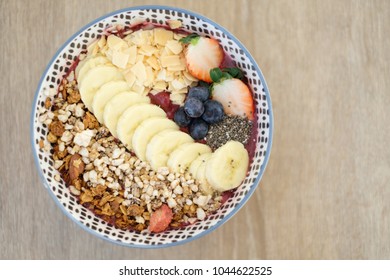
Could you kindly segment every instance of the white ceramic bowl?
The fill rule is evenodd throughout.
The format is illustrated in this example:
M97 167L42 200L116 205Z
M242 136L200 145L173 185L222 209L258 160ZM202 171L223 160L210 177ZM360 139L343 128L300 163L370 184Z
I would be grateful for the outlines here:
M163 6L139 6L116 11L95 20L84 27L70 38L57 52L48 65L39 83L33 103L31 119L31 143L36 164L44 184L50 195L64 213L84 229L99 237L117 244L133 247L150 248L165 247L184 243L203 236L225 223L229 219L246 203L258 185L263 174L270 154L272 140L273 120L271 101L266 83L260 69L246 48L228 31L204 16L182 9ZM45 97L44 93L45 89L53 88L57 89L62 78L81 51L108 27L116 24L131 25L140 18L156 24L165 24L166 20L173 19L182 21L184 30L212 37L218 40L223 48L230 56L239 68L243 70L254 96L257 118L258 134L256 138L256 147L253 160L247 177L240 187L235 190L233 196L214 214L204 220L180 229L172 230L157 234L144 232L140 233L118 229L108 224L78 203L63 181L58 182L53 178L58 173L53 166L53 161L51 154L39 149L39 140L45 140L48 128L38 121L39 109L44 106Z

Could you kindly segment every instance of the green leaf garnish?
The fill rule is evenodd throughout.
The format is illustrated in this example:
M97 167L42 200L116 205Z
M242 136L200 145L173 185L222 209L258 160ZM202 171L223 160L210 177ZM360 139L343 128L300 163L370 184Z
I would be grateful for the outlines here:
M220 81L227 79L229 79L233 78L229 73L225 72L223 72L222 79L221 77Z
M190 44L188 43L196 44L196 43L198 40L200 36L197 34L193 33L179 40L179 42L183 43L184 44Z
M243 78L243 74L241 70L239 68L233 67L231 68L225 68L222 70L224 73L228 73L232 78L242 79Z
M233 67L231 68L224 68L222 69L218 68L214 68L210 70L210 76L213 82L216 83L222 82L223 80L228 79L234 78L241 79L243 78L243 74L241 70L239 68Z
M217 67L218 68L214 68L210 70L210 76L212 80L212 81L216 83L220 81L220 80L223 76L224 74L221 69Z

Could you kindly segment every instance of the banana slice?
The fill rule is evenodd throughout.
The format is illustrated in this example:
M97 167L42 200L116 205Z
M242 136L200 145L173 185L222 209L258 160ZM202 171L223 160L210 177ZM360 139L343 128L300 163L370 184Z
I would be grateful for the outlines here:
M192 161L192 162L189 167L189 171L191 175L192 175L195 179L198 172L198 170L201 164L207 160L212 156L212 155L211 151L210 153L206 153L199 155L201 156L196 157L196 159Z
M205 156L200 159L200 163L197 169L195 177L198 181L200 189L202 193L208 195L213 193L215 191L214 190L209 183L206 178L206 165L208 161L212 156L212 154L210 153L205 153Z
M75 73L78 84L81 85L86 74L93 68L100 65L106 65L104 64L110 65L110 62L107 57L103 56L92 56L87 58L80 62L76 68Z
M83 81L79 89L82 100L86 106L91 112L92 109L92 104L93 98L97 90L104 84L111 81L124 80L123 76L116 67L112 66L97 66L88 71L88 72L85 76Z
M146 104L150 103L150 99L146 96L142 96L134 92L129 91L127 92L122 92L118 94L111 98L104 108L103 117L103 122L107 127L110 131L114 137L118 137L117 132L117 124L119 118L126 109L136 104Z
M196 158L205 153L211 153L212 151L210 147L204 144L198 143L187 143L180 146L171 153L168 160L167 165L169 168L175 172L180 172L180 170L187 170L191 164Z
M174 150L179 146L185 143L190 143L194 141L189 135L181 131L171 130L165 130L160 132L153 137L147 145L146 154L147 161L148 161L153 169L156 170L160 167L164 167L167 166L167 162L170 154Z
M132 149L132 138L135 131L138 126L145 120L152 117L166 117L164 110L157 106L152 104L136 104L126 109L120 117L117 124L117 134L119 139L128 149Z
M137 127L134 133L132 140L132 146L134 151L138 158L142 160L142 161L146 161L146 151L147 145L154 135L166 129L179 130L179 128L176 123L169 119L164 117L154 117L145 120Z
M210 194L214 191L210 185L205 177L206 165L208 161L212 156L212 152L207 152L199 156L190 164L189 169L190 174L191 173L192 177L198 180L200 190L205 194Z
M123 81L111 81L101 86L96 92L93 98L92 105L92 111L95 116L99 122L104 124L103 120L103 116L104 108L111 98L118 94L118 93L126 91L130 89L128 86L127 82Z
M228 142L216 150L206 164L206 179L214 189L223 192L238 187L245 178L246 176L249 164L249 157L247 151L242 144L236 141L228 141Z

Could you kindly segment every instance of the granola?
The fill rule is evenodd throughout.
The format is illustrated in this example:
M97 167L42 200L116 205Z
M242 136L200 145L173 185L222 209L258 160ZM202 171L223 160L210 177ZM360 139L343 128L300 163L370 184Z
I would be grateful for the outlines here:
M149 227L150 219L154 212L163 205L167 205L174 212L169 228L178 228L205 218L207 214L212 213L220 207L222 198L217 192L212 195L204 195L200 190L197 183L188 172L171 173L168 168L161 168L156 172L147 163L142 161L133 155L111 135L106 127L99 124L94 116L88 111L80 100L76 103L70 102L69 96L79 96L77 84L64 79L58 93L51 102L51 107L41 112L40 116L45 116L42 121L51 120L47 140L51 145L56 168L69 188L72 195L76 196L81 204L106 221L121 229L141 231ZM40 144L40 148L44 149L45 145L43 140ZM60 181L59 176L55 180Z

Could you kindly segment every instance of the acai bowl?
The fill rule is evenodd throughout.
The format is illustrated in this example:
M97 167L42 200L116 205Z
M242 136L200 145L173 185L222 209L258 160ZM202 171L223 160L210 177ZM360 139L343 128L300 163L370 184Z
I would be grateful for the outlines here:
M31 123L31 138L35 160L45 186L52 197L65 214L83 228L97 236L121 245L146 248L164 247L184 243L207 234L230 219L247 201L257 187L265 169L271 149L273 122L271 101L263 75L253 58L241 43L223 27L200 15L180 9L160 6L142 6L117 11L93 21L70 38L53 57L41 79L34 99Z

